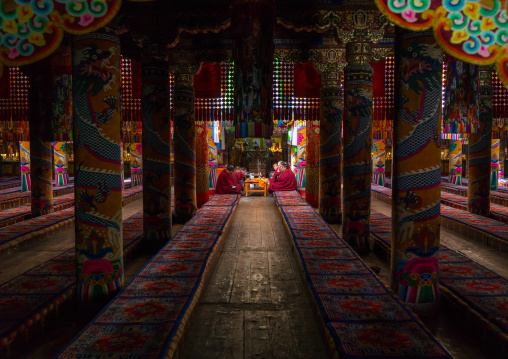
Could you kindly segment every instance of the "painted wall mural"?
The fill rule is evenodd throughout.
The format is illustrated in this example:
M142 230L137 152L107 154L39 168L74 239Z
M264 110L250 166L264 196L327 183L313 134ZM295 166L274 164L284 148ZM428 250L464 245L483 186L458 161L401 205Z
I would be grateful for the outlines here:
M306 121L300 121L297 125L297 146L296 165L297 175L296 173L297 181L297 185L298 189L305 189L306 185L306 172L307 146Z

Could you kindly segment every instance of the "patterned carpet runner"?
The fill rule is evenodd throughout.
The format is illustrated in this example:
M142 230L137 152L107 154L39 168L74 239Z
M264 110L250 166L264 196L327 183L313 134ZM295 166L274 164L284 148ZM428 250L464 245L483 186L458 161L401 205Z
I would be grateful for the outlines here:
M491 333L498 337L505 354L499 353L499 357L507 357L508 353L508 280L465 256L441 244L440 249L440 286L446 289L442 292L453 300L455 307L465 307L466 311L473 315L479 325L475 328L484 328L487 321L487 327ZM391 218L372 209L371 216L371 232L377 245L381 247L389 258L391 250Z
M173 358L187 322L198 300L209 271L211 262L223 237L223 232L236 207L239 195L215 195L196 214L134 278L113 300L57 357L62 358L113 358Z
M298 205L298 192L275 192L275 199L283 216L286 225L291 235L311 291L320 311L333 355L337 358L452 358L449 354L419 320L365 264L347 244L341 240L326 222L308 204Z

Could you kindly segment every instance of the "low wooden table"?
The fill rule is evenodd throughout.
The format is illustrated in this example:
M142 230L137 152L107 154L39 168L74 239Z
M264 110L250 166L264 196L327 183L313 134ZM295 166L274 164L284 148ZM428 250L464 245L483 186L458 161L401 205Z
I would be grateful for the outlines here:
M268 185L268 180L264 178L257 178L251 179L249 178L245 180L245 187L246 197L252 192L263 192L264 196L266 197ZM250 185L257 185L261 188L257 189L252 189L251 190Z

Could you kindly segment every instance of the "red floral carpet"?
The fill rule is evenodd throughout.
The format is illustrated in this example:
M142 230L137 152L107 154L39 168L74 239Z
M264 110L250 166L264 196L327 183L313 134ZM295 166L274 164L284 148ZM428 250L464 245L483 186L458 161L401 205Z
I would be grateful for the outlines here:
M299 206L293 205L280 205L279 208L292 237L308 282L325 324L334 357L347 358L379 358L383 357L398 358L450 358L451 356L426 328L380 280L365 264L347 244L343 242L310 205ZM275 193L275 203L281 203L292 195Z
M508 336L508 280L467 257L440 244L440 284L473 309L475 313L498 327L497 331L501 330ZM391 243L391 218L373 210L371 210L371 234L377 243L389 254Z
M18 339L27 333L33 325L41 321L50 313L56 310L65 302L72 300L76 287L75 283L76 269L75 249L73 248L64 252L42 264L16 277L0 286L0 352L11 344L13 340ZM142 240L143 230L142 210L136 214L123 221L123 235L124 255L128 255ZM72 217L74 212L72 207L72 213Z
M62 358L146 358L172 357L177 347L190 314L195 306L202 290L203 284L223 231L239 200L238 196L220 198L224 195L216 195L199 211L135 277L113 300L57 357Z

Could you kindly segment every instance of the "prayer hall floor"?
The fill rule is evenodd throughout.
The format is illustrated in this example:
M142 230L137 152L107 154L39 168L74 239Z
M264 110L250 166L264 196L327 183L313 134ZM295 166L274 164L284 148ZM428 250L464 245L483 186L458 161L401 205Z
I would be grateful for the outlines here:
M214 268L215 272L202 294L193 314L189 330L185 332L179 352L179 358L328 358L326 346L311 300L307 294L306 284L302 281L281 216L271 196L265 197L255 194L248 197L242 197L239 204L228 235ZM75 244L73 228L57 233L16 253L0 264L0 284L27 270L26 257L33 258L29 266L34 267ZM422 318L429 328L456 359L477 359L490 358L472 336L467 334L446 312L442 311L436 315L437 321ZM441 229L441 243L461 252L503 276L508 276L508 255L457 236L445 229ZM47 332L23 358L52 358L92 319L77 315L59 326ZM142 253L129 262L126 272L126 284L150 259L154 253ZM379 266L382 270L380 276L389 283L389 264L371 253L362 257L369 266ZM372 208L386 215L391 216L391 207L372 197ZM123 216L127 217L142 209L142 199L124 207ZM334 224L333 228L340 235L340 226ZM182 226L173 226L174 234Z

